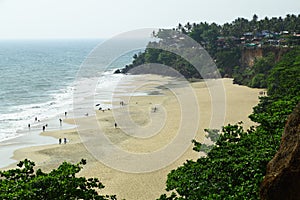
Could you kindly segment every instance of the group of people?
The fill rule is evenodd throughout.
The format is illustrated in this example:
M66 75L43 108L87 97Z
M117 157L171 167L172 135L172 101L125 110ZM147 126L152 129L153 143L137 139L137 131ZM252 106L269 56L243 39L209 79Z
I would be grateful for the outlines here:
M47 129L45 128L48 127L48 124L46 124L42 126L42 130L43 132ZM31 127L31 124L28 124L28 128L30 131Z
M63 138L59 138L59 144L62 144L62 139ZM64 139L64 144L68 143L67 142L67 138L64 138L63 141Z
M45 128L48 127L48 124L46 124L42 126L42 130L43 132L47 129ZM60 124L61 127L62 125L63 119L62 121L61 117L59 120ZM41 121L37 119L39 118L35 117L34 121L35 119L35 122L39 122ZM29 122L28 127L29 131L31 129L31 125ZM64 112L65 118L67 116L67 112Z
M263 96L267 95L266 91L261 91L260 90L259 95L265 95Z
M98 110L104 112L106 112L104 111L106 110L101 107L99 107ZM96 107L100 106L100 104L96 104ZM109 109L111 108L107 108L107 111L111 110Z
M66 144L67 142L67 138L62 138L64 139L60 138L59 139L59 144L62 144L62 141L63 139L63 143ZM46 131L46 127L48 127L48 124L46 124L42 126L42 131L45 132ZM60 126L62 126L62 123L63 121L60 117L59 120ZM40 122L36 116L35 118L35 122ZM31 128L31 124L28 124L28 128L30 131ZM64 113L65 117L67 116L67 112Z

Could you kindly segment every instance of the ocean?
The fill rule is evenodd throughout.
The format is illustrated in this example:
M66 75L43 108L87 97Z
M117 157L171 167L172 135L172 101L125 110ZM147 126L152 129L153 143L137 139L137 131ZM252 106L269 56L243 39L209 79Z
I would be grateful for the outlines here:
M81 65L95 47L103 42L103 40L93 40L14 40L0 41L0 138L0 142L25 135L34 130L41 132L41 126L50 122L49 129L59 129L59 124L58 119L64 117L64 113L72 110L74 81L80 82L77 75ZM116 69L121 68L130 63L134 54L141 50L131 51L115 60L107 67L101 71L101 74L91 73L81 79L91 79L95 78L98 80L101 94L97 96L98 101L109 101L112 88L111 84L116 84L123 75L119 74L112 74ZM113 48L106 51L108 58ZM30 124L30 129L27 125Z

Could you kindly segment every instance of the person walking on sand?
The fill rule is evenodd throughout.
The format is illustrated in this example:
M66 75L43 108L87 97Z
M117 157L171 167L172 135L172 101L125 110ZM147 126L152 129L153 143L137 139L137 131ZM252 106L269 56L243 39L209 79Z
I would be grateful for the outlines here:
M32 125L28 124L28 128L30 131L31 126Z
M114 127L117 128L117 123L116 124L115 122Z
M45 126L42 127L43 133L45 130Z
M60 126L62 126L62 119L60 117L59 122L60 120Z
M63 139L59 138L59 144L61 144L62 140Z
M64 139L64 144L68 143L67 142L67 139L65 137Z
M66 118L67 115L67 112L64 113Z

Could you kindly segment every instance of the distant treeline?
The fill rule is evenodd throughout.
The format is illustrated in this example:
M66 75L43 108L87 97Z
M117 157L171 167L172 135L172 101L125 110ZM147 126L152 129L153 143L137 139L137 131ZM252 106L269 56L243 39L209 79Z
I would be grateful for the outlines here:
M219 25L215 23L188 23L185 25L179 24L174 30L186 35L198 42L209 54L215 62L221 75L227 77L234 77L237 83L244 84L255 87L264 87L267 85L260 79L266 79L261 74L264 74L264 70L268 70L275 64L272 55L268 55L264 58L258 59L255 63L255 69L249 69L253 66L242 66L241 62L242 50L246 48L254 49L257 48L294 48L300 45L300 15L288 15L284 18L280 17L276 17L270 18L266 17L258 21L258 16L254 15L251 21L243 18L239 18L230 23ZM132 64L126 66L121 72L126 73L136 66L149 63L158 63L173 67L180 73L187 78L201 78L201 76L195 68L189 63L178 55L159 49L153 49L148 46L144 52L134 55ZM152 35L160 39L164 39L163 36L166 30L162 29ZM253 79L256 71L260 74ZM246 77L247 81L241 81ZM261 65L268 65L263 67Z

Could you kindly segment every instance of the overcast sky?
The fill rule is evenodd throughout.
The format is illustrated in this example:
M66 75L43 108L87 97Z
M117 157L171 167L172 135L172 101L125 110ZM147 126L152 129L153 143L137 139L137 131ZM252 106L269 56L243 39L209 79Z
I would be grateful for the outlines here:
M225 22L230 22L239 17L251 19L255 12L260 18L278 16L284 16L287 14L300 14L300 0L282 0L278 1L272 0L209 0L205 1L199 0L186 0L182 1L170 0L99 0L0 0L0 39L13 38L108 38L126 31L142 28L163 28L174 27L179 23L185 24L187 22L215 22L222 24Z

